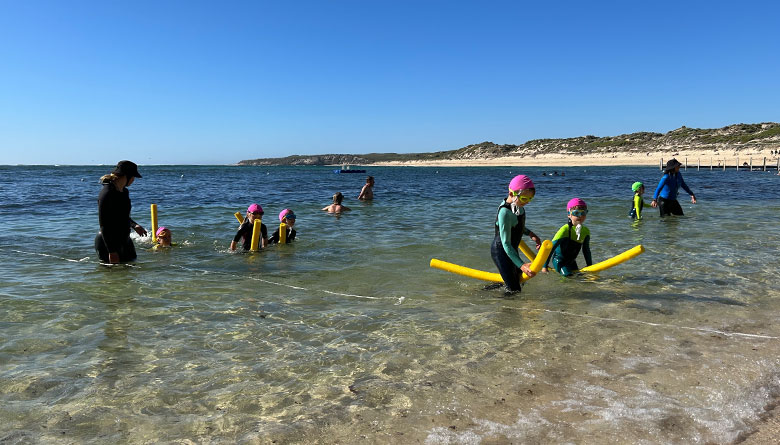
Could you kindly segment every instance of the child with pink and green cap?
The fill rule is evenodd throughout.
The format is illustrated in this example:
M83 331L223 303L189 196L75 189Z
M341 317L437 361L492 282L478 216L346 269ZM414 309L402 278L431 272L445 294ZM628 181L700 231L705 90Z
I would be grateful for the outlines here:
M560 228L553 239L552 253L548 258L542 271L547 272L548 265L551 259L556 271L564 276L570 276L579 269L576 263L576 258L581 250L588 266L592 265L591 252L589 246L590 236L589 229L583 225L588 212L588 206L582 198L573 198L567 204L567 223Z
M511 180L507 197L502 202L499 207L494 225L495 233L494 240L491 246L491 256L499 271L508 292L517 292L521 290L520 278L521 272L525 272L528 276L536 275L530 268L530 263L524 263L519 254L518 247L523 235L527 235L536 243L537 249L541 246L541 239L525 226L526 215L524 208L535 196L535 187L531 179L524 175L518 175Z

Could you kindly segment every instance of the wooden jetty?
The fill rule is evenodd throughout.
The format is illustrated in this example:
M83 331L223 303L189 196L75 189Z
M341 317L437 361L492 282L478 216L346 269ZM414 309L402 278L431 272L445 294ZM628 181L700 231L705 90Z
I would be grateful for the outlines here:
M743 161L740 165L740 158L736 157L733 161L733 164L729 164L730 160L723 158L718 159L710 156L709 164L702 164L701 158L697 158L695 164L689 162L686 156L681 168L687 170L689 167L698 170L704 169L715 170L725 170L729 169L733 170L760 171L771 171L773 170L780 171L780 157L768 160L765 156L760 164L754 165L752 157L748 157L748 161ZM660 169L663 170L666 166L663 157L660 161Z

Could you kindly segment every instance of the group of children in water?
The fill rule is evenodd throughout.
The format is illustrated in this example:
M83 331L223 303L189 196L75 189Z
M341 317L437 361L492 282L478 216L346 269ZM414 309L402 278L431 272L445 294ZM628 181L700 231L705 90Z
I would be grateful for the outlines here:
M526 175L517 175L509 184L507 197L501 202L496 216L494 241L491 245L491 256L509 292L519 291L522 272L531 277L536 274L530 268L530 263L524 263L519 254L519 245L523 235L528 235L535 243L538 250L543 241L527 227L524 207L534 198L536 190L533 181ZM126 188L136 178L141 178L136 165L130 161L120 161L112 173L101 178L104 186L98 198L98 209L101 229L95 240L95 248L103 262L116 263L136 259L135 249L129 235L129 230L133 229L143 237L147 232L130 218L130 199ZM588 204L582 198L573 198L566 203L567 221L555 234L552 241L552 251L541 271L546 272L551 262L554 269L563 276L569 276L579 270L576 260L581 251L587 265L593 265L590 247L590 230L584 225L588 212ZM696 203L695 196L685 183L679 171L681 164L673 158L667 164L650 206L659 208L661 216L683 214L676 195L680 187L690 194L692 203ZM291 243L296 237L295 225L296 216L292 209L285 208L279 214L280 227L269 238L265 224L260 223L259 249L279 242ZM255 203L247 208L246 215L229 245L234 252L240 241L244 250L250 250L255 220L262 220L264 212L261 206ZM649 206L643 202L644 185L640 182L634 182L631 187L634 194L629 214L632 218L642 219L642 209ZM156 232L157 247L169 247L173 245L171 229L161 225ZM333 195L333 203L321 210L336 214L351 210L342 204L343 195L339 192ZM369 176L357 199L373 200L374 177Z
M266 225L261 222L260 227L259 247L264 248L269 245L279 243L281 239L285 238L285 243L290 243L295 239L296 233L294 228L296 217L292 209L283 209L279 215L280 227L268 238ZM244 250L250 250L255 219L262 221L264 211L259 204L253 203L248 208L246 214L230 244L230 250L234 252L240 241ZM161 226L156 233L156 243L155 248L172 247L172 233L166 226ZM321 210L336 214L351 210L342 204L343 195L340 191L332 196L333 203ZM358 196L358 200L373 200L374 176L368 176L366 182ZM285 237L281 237L280 231L283 226L287 232Z
M529 236L536 244L538 250L541 246L542 240L525 225L526 215L524 207L535 197L535 187L533 181L525 175L519 175L510 180L508 196L500 203L495 223L495 236L491 248L491 256L503 280L507 292L516 292L521 290L521 277L523 273L531 277L536 274L530 268L531 263L524 263L519 254L519 245L523 235ZM579 270L576 260L581 251L587 266L593 265L590 247L590 230L584 225L588 212L587 202L580 198L573 198L566 203L567 221L555 234L552 241L552 251L541 272L547 272L550 261L555 270L563 276L570 276ZM695 196L685 183L679 171L681 164L675 158L668 162L650 205L645 204L642 196L645 190L643 182L634 182L631 187L634 195L629 216L635 219L642 219L642 209L646 207L659 207L661 216L670 215L684 215L677 199L677 194L680 187L690 194L692 204L697 202Z

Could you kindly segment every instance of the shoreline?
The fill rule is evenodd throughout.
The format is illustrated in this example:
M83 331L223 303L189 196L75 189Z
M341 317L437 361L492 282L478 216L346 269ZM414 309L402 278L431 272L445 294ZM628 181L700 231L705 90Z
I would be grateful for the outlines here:
M567 167L590 166L659 166L670 159L675 158L684 165L696 168L700 163L703 168L711 165L715 168L724 165L732 167L738 164L742 165L746 162L755 169L763 167L765 158L767 168L775 169L778 164L778 154L774 154L770 149L742 152L731 150L714 153L709 151L688 151L680 150L675 152L663 151L656 151L640 153L632 152L621 152L586 154L544 154L527 157L513 156L490 158L465 159L453 160L425 160L376 162L365 166L447 167L461 167L476 166L497 167L501 166L532 167Z

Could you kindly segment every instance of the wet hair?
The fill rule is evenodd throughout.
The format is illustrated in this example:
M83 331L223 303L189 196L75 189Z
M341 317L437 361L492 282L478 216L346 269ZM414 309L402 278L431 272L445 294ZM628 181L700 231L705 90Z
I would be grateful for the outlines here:
M373 176L368 176L366 180L366 184L367 183L374 181L374 180Z
M343 196L341 192L338 192L333 195L333 203L336 204L341 204L342 200L343 200Z

